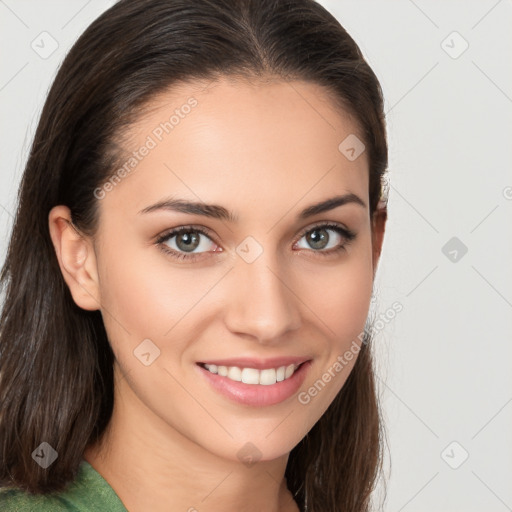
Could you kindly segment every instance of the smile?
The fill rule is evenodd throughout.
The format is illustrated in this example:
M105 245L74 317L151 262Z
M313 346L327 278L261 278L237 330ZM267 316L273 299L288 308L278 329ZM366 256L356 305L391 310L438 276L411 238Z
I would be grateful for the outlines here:
M239 366L211 363L199 363L195 365L199 373L200 379L204 379L210 388L232 401L248 406L263 407L278 404L290 398L297 393L312 365L312 361L297 357L295 362L286 361L287 365L282 365L282 361L274 361L275 367L270 367L269 361L253 363L253 366L262 366L258 369L249 366L250 362L244 362L245 366L238 361Z

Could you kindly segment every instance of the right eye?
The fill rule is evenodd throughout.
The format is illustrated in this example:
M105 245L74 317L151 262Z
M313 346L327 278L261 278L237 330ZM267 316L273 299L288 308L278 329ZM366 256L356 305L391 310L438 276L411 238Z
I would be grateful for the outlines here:
M166 254L179 259L196 259L201 253L208 252L219 252L215 248L219 248L211 239L207 231L201 228L184 226L179 228L174 229L163 234L159 237L156 243ZM193 252L197 249L202 249L197 252ZM208 249L213 246L214 249Z

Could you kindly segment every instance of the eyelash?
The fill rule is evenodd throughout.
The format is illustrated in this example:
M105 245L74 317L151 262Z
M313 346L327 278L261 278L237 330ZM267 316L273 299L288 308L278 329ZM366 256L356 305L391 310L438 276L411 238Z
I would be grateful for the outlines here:
M201 257L205 253L182 253L169 248L164 243L174 236L184 233L188 233L193 232L200 233L211 239L209 231L201 227L189 226L183 226L162 234L158 238L155 243L164 253L178 259L186 259L193 261ZM356 237L356 233L339 225L330 223L325 223L309 227L302 231L297 240L297 242L307 233L321 229L328 229L336 231L339 235L345 239L345 243L329 250L318 250L310 249L322 257L328 257L342 250L346 250L346 246L350 244Z

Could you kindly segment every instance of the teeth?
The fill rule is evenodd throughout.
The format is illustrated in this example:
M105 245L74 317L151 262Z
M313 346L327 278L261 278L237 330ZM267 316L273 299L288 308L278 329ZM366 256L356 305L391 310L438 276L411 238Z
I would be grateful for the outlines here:
M212 373L229 378L231 380L250 384L271 385L287 379L291 377L299 365L291 364L287 366L282 366L278 368L274 368L259 370L251 368L240 368L235 366L229 367L223 366L219 366L212 364L205 364L204 367Z

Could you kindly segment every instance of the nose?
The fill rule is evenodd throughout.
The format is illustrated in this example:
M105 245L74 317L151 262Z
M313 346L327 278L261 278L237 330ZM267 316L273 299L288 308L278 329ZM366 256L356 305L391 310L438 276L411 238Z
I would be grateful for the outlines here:
M229 306L226 313L225 320L228 329L235 334L250 336L256 339L263 344L276 344L282 341L283 335L299 328L301 321L299 306L301 302L294 293L290 273L277 264L276 259L271 256L269 251L265 251L255 262L248 263L239 257L229 278Z

